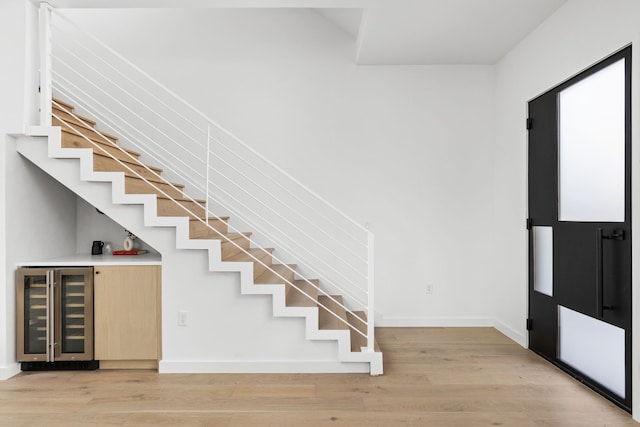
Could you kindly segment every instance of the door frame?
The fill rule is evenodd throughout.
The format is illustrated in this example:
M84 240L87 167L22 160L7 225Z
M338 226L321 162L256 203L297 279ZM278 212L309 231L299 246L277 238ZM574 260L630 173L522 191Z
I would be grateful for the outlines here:
M631 252L631 280L633 289L636 283L640 283L640 196L636 197L634 193L640 191L640 32L635 37L612 48L608 51L601 52L601 56L583 62L583 68L547 87L525 100L523 108L524 119L528 117L528 104L551 89L564 83L580 74L608 57L629 46L633 46L634 52L631 56L631 165L631 223L638 225L631 230L632 241ZM631 308L632 312L631 326L632 330L631 367L631 388L632 392L631 413L634 420L640 422L640 288L636 292L632 292ZM529 230L524 230L527 234L525 241L526 266L525 283L526 316L529 316ZM528 175L528 149L526 149L524 162L524 191L526 195L524 210L529 218L528 205L529 184ZM529 334L523 323L525 347L529 348ZM528 133L523 124L524 140L528 145Z

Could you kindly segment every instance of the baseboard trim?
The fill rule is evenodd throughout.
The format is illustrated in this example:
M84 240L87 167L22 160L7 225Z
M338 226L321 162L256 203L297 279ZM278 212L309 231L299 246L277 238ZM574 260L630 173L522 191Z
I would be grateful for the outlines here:
M365 362L360 363L355 362L313 361L243 361L231 360L227 361L223 360L219 361L168 361L164 360L159 362L159 372L162 373L370 373L370 368L369 363Z
M9 365L4 367L0 367L0 380L6 380L20 373L20 364L18 363L13 363Z
M512 327L508 326L502 322L495 320L494 322L494 326L498 331L523 347L528 349L528 337L524 334L515 330Z
M462 318L454 317L448 318L426 317L383 317L376 321L376 327L494 327L494 320L490 318Z
M525 348L528 348L528 341L527 336L502 322L491 318L447 318L415 317L384 317L376 321L376 327L493 327L507 337Z

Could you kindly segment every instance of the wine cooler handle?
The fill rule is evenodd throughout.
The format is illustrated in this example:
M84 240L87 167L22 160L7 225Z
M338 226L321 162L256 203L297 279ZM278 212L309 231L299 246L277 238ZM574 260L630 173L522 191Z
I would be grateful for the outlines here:
M50 311L50 326L48 329L50 335L50 339L48 347L50 355L50 360L51 362L55 361L55 317L56 313L55 306L55 280L54 271L52 270L49 272L50 276L50 287L51 289L49 301Z
M51 329L50 325L51 315L51 297L50 287L51 281L50 271L46 271L46 287L45 291L46 295L46 305L45 309L46 309L45 315L46 317L45 321L46 327L45 337L46 341L45 352L46 350L46 360L47 362L51 361L51 345L50 347L51 339Z

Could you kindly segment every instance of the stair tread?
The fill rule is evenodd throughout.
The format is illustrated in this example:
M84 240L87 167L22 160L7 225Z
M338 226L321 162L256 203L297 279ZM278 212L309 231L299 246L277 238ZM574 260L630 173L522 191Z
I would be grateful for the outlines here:
M216 230L211 230L212 232L217 234L219 237L214 236L208 237L202 237L201 239L221 240L223 244L230 242L227 240L237 240L243 238L250 238L253 232L236 232L226 233L220 232ZM227 239L223 238L226 237Z
M141 154L133 150L117 145L113 143L88 136L85 135L81 136L75 133L69 129L62 127L61 130L62 132L73 136L78 138L87 139L98 144L114 147L118 147L128 153L135 157L139 157ZM112 157L107 154L100 151L97 152L108 157Z
M208 219L209 221L214 220L214 221L219 220L224 221L228 221L230 217L228 216L221 216L217 217L213 216L215 217L208 217ZM193 218L193 217L188 220L192 221L196 221L200 222L201 221L205 221L205 219L203 218Z
M286 278L294 275L293 270L298 266L295 264L274 264L268 269L254 280L254 284L284 284L287 282L282 277Z
M149 165L143 165L160 175L161 175L163 171L163 169L155 166ZM137 162L130 159L119 159L121 162L126 163L133 165L140 166L144 164ZM100 152L95 152L94 150L94 155L112 159L112 157L104 153Z
M55 105L57 104L52 104L52 109L61 112L65 114L72 114L79 118L81 120L94 126L98 123L97 122L91 119L81 115L74 112L73 113L73 108L69 108L65 109L65 107L69 107L67 105L61 106Z
M57 103L62 105L72 111L75 107L67 102L61 100L57 98L53 97L52 100Z
M252 248L238 253L228 257L223 260L229 262L251 262L255 261L253 257L260 259L270 255L274 249L272 248L266 248L262 249L258 248Z
M342 296L338 295L332 295L333 300L325 295L320 295L317 302L327 308L319 307L319 329L324 330L345 330L350 328L345 322L348 322L345 308L339 305L338 303L343 304ZM327 309L338 316L337 317L327 311ZM338 320L339 316L343 321Z
M296 280L292 283L297 287L287 284L286 299L286 305L293 307L316 307L317 305L318 289L305 280ZM318 287L319 282L317 279L309 280Z
M114 142L118 140L118 137L105 131L96 129L92 126L89 126L85 123L83 123L79 120L72 118L61 117L59 118L54 116L53 119L60 121L69 125L76 128L80 128L97 133L105 137L114 141Z
M151 182L164 184L171 185L180 189L182 189L185 187L184 184L175 183L171 183L162 179L162 178L143 178L133 174L130 172L124 172L126 180L127 179L133 179L143 181L147 181Z
M232 232L230 233L221 233L225 236L232 240L235 240L244 237L250 237L252 234L252 232Z
M156 195L159 200L167 201L188 202L194 202L203 205L206 203L205 200L197 199L192 199L185 197L169 197L162 195Z

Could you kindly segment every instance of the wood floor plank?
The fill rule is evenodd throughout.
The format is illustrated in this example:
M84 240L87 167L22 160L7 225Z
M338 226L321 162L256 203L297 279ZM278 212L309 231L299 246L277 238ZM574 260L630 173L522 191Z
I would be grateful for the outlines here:
M493 328L378 328L375 333L385 356L385 375L374 377L364 374L159 374L153 371L117 370L79 372L59 371L22 373L6 381L0 381L0 426L138 426L142 425L171 426L370 426L491 426L495 425L532 427L637 426L628 414L531 352L514 343Z

